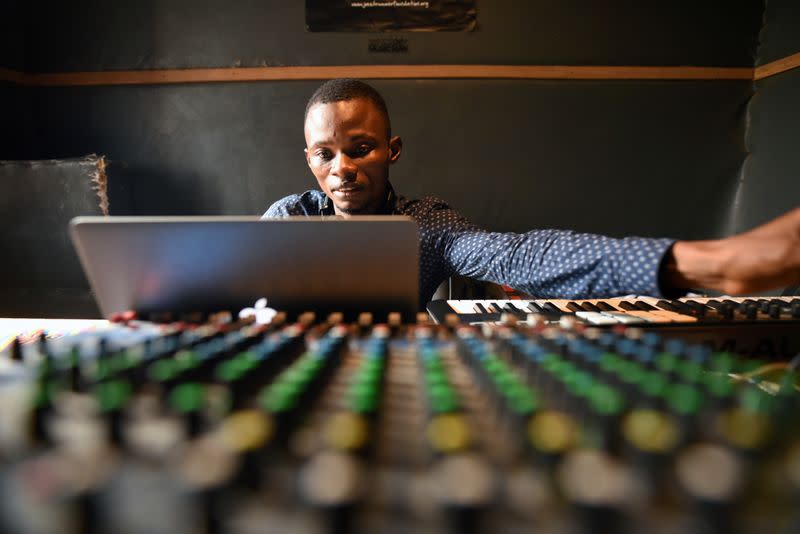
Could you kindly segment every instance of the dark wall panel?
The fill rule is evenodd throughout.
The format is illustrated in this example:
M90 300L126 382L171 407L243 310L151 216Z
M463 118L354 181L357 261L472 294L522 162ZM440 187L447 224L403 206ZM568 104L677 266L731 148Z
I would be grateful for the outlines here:
M761 65L800 52L800 4L795 0L767 0L763 18L763 26L759 36L759 40L757 64Z
M755 82L755 93L750 106L747 133L747 147L750 152L736 198L736 215L731 222L732 230L745 230L790 209L800 206L800 152L798 148L798 133L800 129L800 69L795 69ZM764 27L761 33L762 45L759 49L759 60L760 64L800 51L800 8L795 0L770 0L767 4Z
M220 0L141 0L134 2L31 0L30 10L35 13L29 65L35 71L66 71L136 69L245 65L337 65L382 63L569 64L752 66L762 10L762 0L735 2L635 0L619 0L610 3L593 0L479 0L477 33L405 33L410 52L403 54L376 54L368 52L368 41L376 34L306 32L303 0L240 0L231 3Z
M21 71L25 70L27 28L28 20L23 2L19 0L0 0L0 67Z
M24 87L14 84L0 81L0 160L24 158L29 146L31 123L30 125L29 106L30 98Z
M741 215L737 223L740 228L746 228L795 207L800 207L800 129L800 68L758 82L756 95L753 99L748 137L751 154L746 167L746 179L743 183L739 195L741 202L739 211Z
M445 198L474 221L490 229L519 231L539 226L557 226L597 232L706 237L719 233L720 215L730 203L743 155L742 114L751 90L748 82L627 82L455 81L378 81L374 85L387 96L395 131L406 140L402 159L391 171L397 191L413 197L432 194ZM305 102L318 82L50 89L36 90L39 157L64 157L93 152L108 155L112 214L258 214L279 197L316 186L303 158L302 116Z
M16 92L16 87L10 83L0 81L0 160L5 159L11 159L16 151L16 141L12 138L12 133L17 123L14 108Z
M27 145L26 130L29 124L26 119L27 105L27 95L21 87L15 84L0 80L0 160L7 159L14 159L21 157ZM4 68L24 72L25 60L26 20L22 1L17 0L0 0L0 68Z

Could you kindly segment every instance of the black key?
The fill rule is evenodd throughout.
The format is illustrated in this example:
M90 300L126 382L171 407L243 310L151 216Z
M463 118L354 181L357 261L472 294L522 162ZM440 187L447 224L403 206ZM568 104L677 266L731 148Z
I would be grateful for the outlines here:
M756 320L758 315L758 308L756 304L751 304L753 305L748 305L744 308L743 312L745 316L748 320Z
M533 301L529 301L528 304L528 309L534 313L542 313L545 311L544 310L540 305Z
M679 313L699 318L702 317L702 314L689 305L684 302L679 300L671 301L671 303L676 309Z
M657 307L667 311L675 312L676 313L680 313L680 308L671 302L664 300L659 300L656 304Z
M619 307L627 311L634 311L639 309L632 303L627 301L626 301L622 301L619 303Z
M554 314L563 315L563 314L562 310L550 302L545 302L543 305L544 310L547 312Z
M789 310L791 305L788 301L785 301L781 299L771 299L770 301L770 305L775 305L783 309Z
M728 305L720 301L714 300L713 299L706 302L706 305L712 308L720 314L720 315L727 320L732 320L733 316L734 309Z
M617 308L604 301L598 301L597 306L599 308L603 311L619 311Z
M692 300L684 301L686 305L692 308L696 312L698 317L705 317L709 308L701 303Z
M753 299L745 299L738 303L739 308L738 308L741 313L743 313L748 320L756 320L758 317L759 309L759 305L757 301ZM723 302L736 302L734 301L724 300Z
M478 312L486 314L490 312L484 307L482 303L478 302L475 303L475 308L477 308Z
M591 312L601 312L600 308L594 304L590 302L585 302L581 303L583 310Z
M790 301L791 311L792 317L796 318L800 318L800 299L792 299L794 300Z
M637 301L633 304L639 309L645 311L653 311L657 310L657 308L644 301L639 300L641 301Z
M509 302L508 305L512 307L516 313L529 313L524 310L512 302Z
M574 312L580 311L584 311L580 304L570 301L572 302L567 303L566 307L570 310Z
M777 304L772 304L772 302L769 306L768 311L769 317L775 319L779 319L781 314L781 306Z
M739 302L729 299L724 299L720 302L732 308L734 311L738 311L743 313L746 311L746 307L743 303Z
M766 313L770 312L769 311L769 301L766 299L758 299L757 302L759 307L759 311Z
M521 315L525 315L524 311L523 311L516 307L511 303L507 303L504 307L504 310L507 312L517 316Z

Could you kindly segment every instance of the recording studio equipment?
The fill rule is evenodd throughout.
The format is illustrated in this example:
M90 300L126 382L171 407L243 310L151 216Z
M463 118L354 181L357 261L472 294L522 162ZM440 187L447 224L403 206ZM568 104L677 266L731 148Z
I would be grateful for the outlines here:
M504 314L524 321L531 313L539 320L555 323L563 320L601 327L632 325L670 337L708 345L716 350L725 350L762 358L790 358L800 352L800 296L768 297L688 297L677 299L664 299L641 296L620 298L577 300L436 300L428 303L427 308L436 323L444 323L449 316L461 323L470 324L500 321Z
M318 312L343 312L353 316L365 309L386 314L394 310L413 316L419 306L419 240L417 226L412 218L403 216L359 216L347 219L332 217L287 217L272 219L238 216L138 217L77 217L70 222L70 235L103 317L133 309L143 313L170 312L214 312L220 310L239 310L265 297L273 308L296 313L312 309Z
M0 531L28 534L96 532L132 533L519 532L796 532L800 519L800 398L798 394L798 360L766 361L683 341L624 323L605 328L565 319L561 302L562 321L553 324L507 314L499 324L464 325L450 319L436 326L423 315L414 323L402 323L399 315L361 314L356 322L343 322L342 315L289 317L281 312L266 326L219 316L199 325L176 322L160 324L132 320L104 330L10 345L0 362ZM757 304L756 322L773 311Z

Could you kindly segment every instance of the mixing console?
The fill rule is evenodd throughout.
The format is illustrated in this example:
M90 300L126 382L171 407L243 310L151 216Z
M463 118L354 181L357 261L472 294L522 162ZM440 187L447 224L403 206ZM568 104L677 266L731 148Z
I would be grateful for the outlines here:
M757 360L622 325L600 329L575 322L558 325L517 321L482 326L430 324L423 315L416 324L403 324L397 315L380 324L365 312L353 323L306 314L290 321L279 313L268 326L219 318L201 325L128 322L109 330L10 346L2 360L0 390L0 531L22 533L92 533L455 532L797 532L800 527L800 410L797 358L787 362Z

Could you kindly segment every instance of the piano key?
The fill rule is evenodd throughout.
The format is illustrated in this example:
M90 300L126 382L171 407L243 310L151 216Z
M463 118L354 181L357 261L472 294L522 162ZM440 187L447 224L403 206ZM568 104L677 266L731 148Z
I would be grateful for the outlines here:
M770 304L779 306L782 309L790 310L791 306L789 302L782 299L774 298L770 300Z
M643 313L648 313L654 316L658 316L663 318L671 322L696 323L699 320L694 316L678 312L675 312L663 309L658 309Z
M639 309L645 311L654 311L658 309L654 306L642 300L638 300L634 302L634 304Z
M684 302L680 301L673 301L673 305L675 305L678 312L698 318L702 318L705 314L705 310L699 310L694 307L689 305Z
M545 311L554 314L563 315L564 312L554 304L551 302L545 302L542 306Z
M707 301L705 305L709 306L715 310L726 320L733 320L733 315L734 309L730 306L720 301L712 299Z
M576 311L576 316L591 324L597 325L601 325L620 324L620 321L601 312L585 311Z
M472 314L476 313L476 305L477 301L467 300L448 300L447 303L450 309L454 312L458 314Z
M638 324L649 323L646 319L632 315L623 312L613 311L603 311L602 314L615 319L620 323L625 324Z
M516 316L523 316L528 315L524 311L518 308L511 302L507 302L503 307L503 310Z
M628 310L624 312L619 312L629 315L642 318L648 322L657 323L667 323L674 322L672 318L663 316L656 312L650 312L639 310Z
M656 304L657 307L667 311L675 312L679 312L679 307L675 304L666 300L661 299Z
M569 310L575 312L582 311L583 309L581 305L573 301L569 301L566 306Z
M586 311L598 313L602 311L598 306L593 303L589 302L582 302L581 304L582 308Z
M688 306L692 308L698 315L698 317L704 317L708 314L709 308L703 304L694 300L685 300L684 303Z
M544 310L540 305L533 301L528 301L528 309L533 313L542 313L545 311Z
M598 301L596 304L598 308L599 308L603 311L614 312L618 311L618 309L607 302L605 301Z

